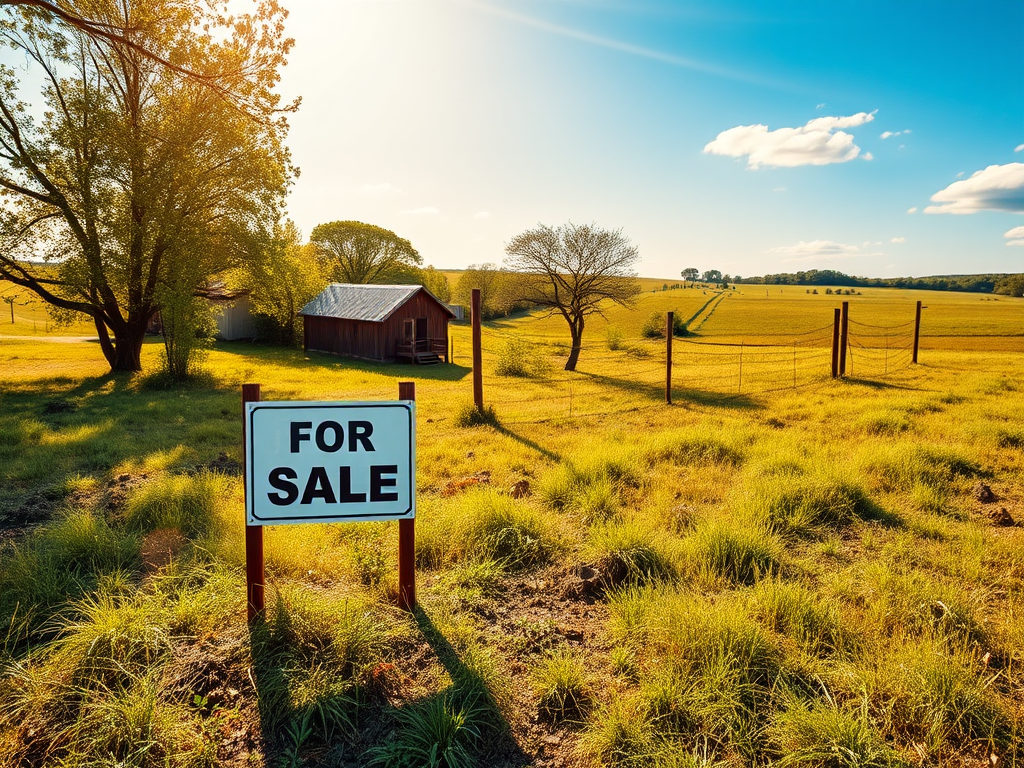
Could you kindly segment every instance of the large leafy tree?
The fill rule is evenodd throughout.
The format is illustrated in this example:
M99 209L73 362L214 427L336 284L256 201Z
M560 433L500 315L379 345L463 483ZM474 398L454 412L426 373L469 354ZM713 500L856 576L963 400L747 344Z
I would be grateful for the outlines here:
M315 247L326 273L336 282L356 284L406 284L419 282L422 258L409 241L384 228L356 221L335 221L315 226L310 235L310 241Z
M251 14L228 16L225 3L204 4L187 0L94 0L88 4L88 21L109 34L97 35L81 26L57 24L33 6L0 9L0 39L21 51L41 76L43 90L32 104L25 103L16 70L0 66L0 186L5 197L0 232L0 276L29 289L60 311L84 313L93 319L104 355L113 370L139 370L141 345L148 320L161 307L161 297L189 295L205 281L253 252L253 242L270 241L290 174L289 156L283 144L286 127L274 89L290 43L283 35L283 11L274 0L257 2ZM201 78L183 75L181 71L208 73Z
M640 290L633 267L639 259L638 249L618 230L605 230L593 224L578 225L570 223L555 228L541 224L516 236L507 244L505 265L510 271L523 273L524 279L515 282L518 298L561 315L568 323L572 345L564 370L574 371L580 354L586 319L593 314L603 315L603 309L613 303L630 307Z

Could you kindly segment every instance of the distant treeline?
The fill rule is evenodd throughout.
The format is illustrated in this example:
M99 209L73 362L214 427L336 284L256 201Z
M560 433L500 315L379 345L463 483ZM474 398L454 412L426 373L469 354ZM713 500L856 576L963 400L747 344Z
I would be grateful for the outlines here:
M836 270L810 270L793 273L770 274L758 277L733 278L733 282L751 284L865 287L885 287L913 289L992 293L1014 296L1024 296L1024 274L1000 274L946 275L922 277L868 278L847 275Z

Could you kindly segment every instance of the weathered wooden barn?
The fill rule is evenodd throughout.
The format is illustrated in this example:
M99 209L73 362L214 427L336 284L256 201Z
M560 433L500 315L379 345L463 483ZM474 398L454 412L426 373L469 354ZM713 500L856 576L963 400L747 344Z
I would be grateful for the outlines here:
M448 324L455 314L421 285L386 285L330 284L299 312L304 318L304 349L379 361L405 360L419 364L437 363L448 360Z

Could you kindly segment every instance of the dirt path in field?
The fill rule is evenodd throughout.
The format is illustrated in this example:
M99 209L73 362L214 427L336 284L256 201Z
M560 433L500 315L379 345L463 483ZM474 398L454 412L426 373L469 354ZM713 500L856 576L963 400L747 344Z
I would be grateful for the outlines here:
M42 341L56 343L98 342L98 338L94 336L76 336L24 335L0 335L0 344L4 341Z

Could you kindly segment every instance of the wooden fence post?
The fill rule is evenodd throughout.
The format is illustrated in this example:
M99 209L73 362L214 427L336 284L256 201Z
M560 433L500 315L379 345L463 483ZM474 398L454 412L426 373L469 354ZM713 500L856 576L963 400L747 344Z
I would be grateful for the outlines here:
M416 606L415 565L415 518L399 520L399 549L398 604L400 609L410 611L414 610ZM416 401L415 382L400 382L398 399ZM413 489L414 495L417 490Z
M848 341L849 317L849 301L843 301L841 307L840 347L839 352L839 376L842 377L846 376Z
M245 524L245 535L247 615L250 624L265 614L265 578L263 526ZM243 451L248 424L245 411L245 404L251 402L259 402L261 398L261 384L242 384ZM247 478L243 476L243 487L247 487ZM243 457L243 473L246 462Z
M831 372L832 378L838 378L839 374L839 357L840 335L841 309L835 307L834 312L834 319L832 341L832 345Z
M667 315L666 342L666 384L665 399L667 404L672 405L672 349L674 329L674 312L670 311Z
M922 303L919 299L916 303L915 325L914 332L913 346L912 363L917 364L918 362L919 343Z
M474 402L477 409L482 412L484 407L482 376L481 325L481 289L472 289L472 296L471 303L473 379Z

